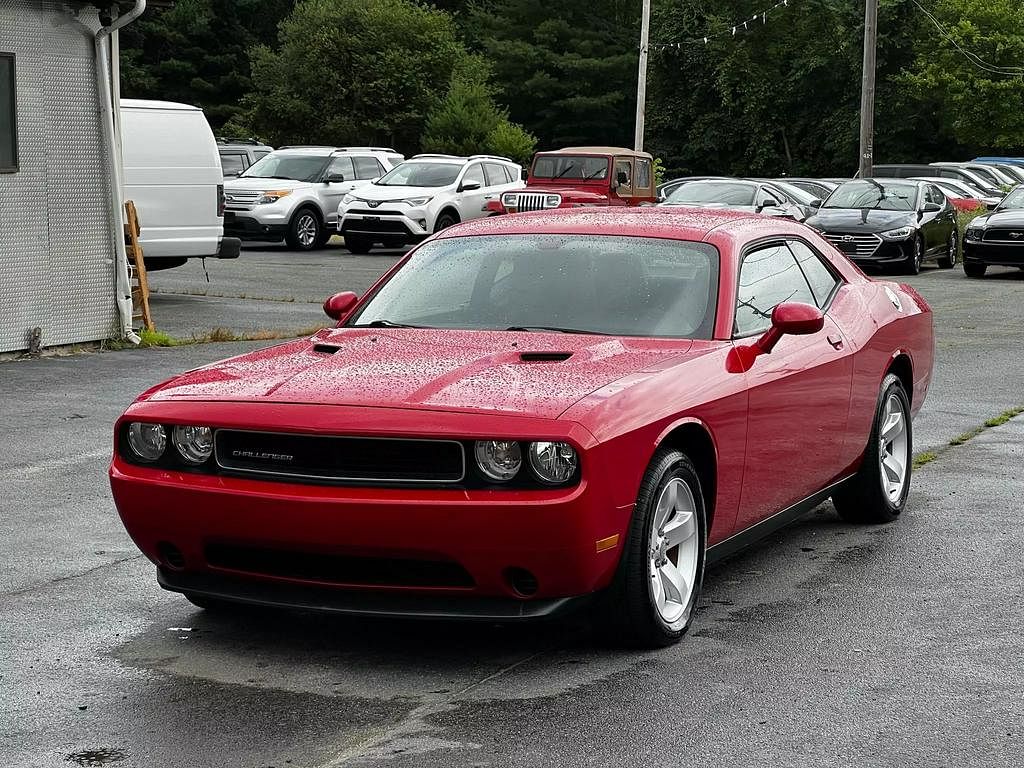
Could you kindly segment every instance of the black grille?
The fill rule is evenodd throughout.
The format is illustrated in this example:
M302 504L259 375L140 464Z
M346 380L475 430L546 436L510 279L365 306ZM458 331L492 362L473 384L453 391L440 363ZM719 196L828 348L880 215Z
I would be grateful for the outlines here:
M456 562L391 558L374 558L236 545L221 543L211 543L205 549L205 557L208 564L213 567L269 576L342 585L424 587L451 587L466 588L474 586L474 581L468 572Z
M1016 243L1024 246L1024 226L1013 228L995 228L985 231L983 239L986 241L991 241L1011 243Z
M344 219L341 229L342 234L350 232L355 233L378 234L411 234L407 226L401 220L391 220L384 218L379 220L348 218Z
M463 445L456 441L322 436L295 434L218 430L215 436L216 462L224 470L262 475L283 480L296 479L314 482L338 482L425 483L448 484L461 482L466 472Z

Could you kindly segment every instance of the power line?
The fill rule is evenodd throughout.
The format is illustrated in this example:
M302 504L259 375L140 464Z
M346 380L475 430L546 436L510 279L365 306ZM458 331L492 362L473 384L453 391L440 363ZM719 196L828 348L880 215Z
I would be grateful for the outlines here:
M989 73L1010 76L1019 76L1024 75L1024 67L1004 67L992 64L981 59L978 55L966 50L946 31L935 17L916 0L911 0L914 4L936 27L944 38L950 43L973 64L980 69Z

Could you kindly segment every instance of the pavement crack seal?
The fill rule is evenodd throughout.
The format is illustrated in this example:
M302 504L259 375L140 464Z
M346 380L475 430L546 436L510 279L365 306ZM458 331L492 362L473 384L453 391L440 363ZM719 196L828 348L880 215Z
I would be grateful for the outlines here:
M1024 405L1003 411L1000 415L987 420L981 425L970 430L950 440L948 444L933 451L922 452L915 455L913 462L913 469L918 469L937 459L951 449L962 445L988 430L1002 425L1024 413Z
M380 754L373 754L384 746L435 729L426 722L427 718L452 710L457 706L460 697L556 649L558 645L552 645L512 663L455 692L413 708L395 725L378 731L341 752L319 768L337 768L346 765L349 761L372 756L382 758L387 757L386 750ZM412 745L407 744L395 750L396 754L406 754L444 748L455 748L462 745L432 737L418 737Z
M103 563L79 572L56 578L9 592L0 593L4 597L11 598L21 596L39 590L46 589L50 587L87 576L104 569L113 567L145 557L142 553L119 558L109 562Z

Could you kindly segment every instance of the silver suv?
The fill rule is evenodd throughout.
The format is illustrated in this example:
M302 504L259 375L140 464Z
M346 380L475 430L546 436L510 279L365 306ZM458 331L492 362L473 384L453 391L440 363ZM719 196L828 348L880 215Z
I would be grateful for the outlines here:
M273 151L273 147L264 144L254 139L248 139L217 137L218 150L221 160L223 176L227 178L235 178L260 159Z
M351 191L381 177L405 159L393 149L372 147L284 147L268 154L234 179L225 183L225 234L251 241L285 241L292 250L311 250L325 245L337 228L337 209L342 198Z

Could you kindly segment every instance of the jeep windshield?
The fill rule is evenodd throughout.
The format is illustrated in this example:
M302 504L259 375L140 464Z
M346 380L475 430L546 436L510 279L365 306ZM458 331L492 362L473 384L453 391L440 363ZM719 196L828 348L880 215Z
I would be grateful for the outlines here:
M897 211L913 211L915 207L918 190L916 183L870 180L859 180L842 184L829 196L821 208L832 209L871 209Z
M580 180L603 180L608 178L609 159L604 157L563 155L540 156L535 159L529 178Z
M375 184L381 186L436 187L444 187L455 183L459 173L464 166L462 164L425 162L404 162L379 179Z
M320 176L331 158L329 155L292 155L272 153L259 160L248 169L240 174L239 178L254 178L283 179L308 182L316 181Z

